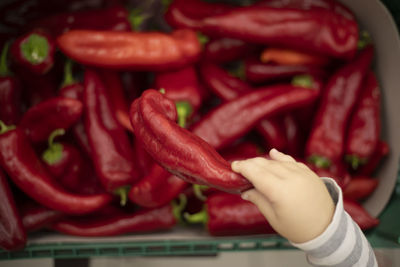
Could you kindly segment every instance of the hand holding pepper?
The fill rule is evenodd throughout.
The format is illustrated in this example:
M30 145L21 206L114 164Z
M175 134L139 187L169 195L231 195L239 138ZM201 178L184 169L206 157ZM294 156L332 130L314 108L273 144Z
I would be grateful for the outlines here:
M322 180L305 165L301 163L297 163L293 158L274 149L272 149L269 154L272 160L268 160L260 157L250 159L243 161L236 161L232 163L232 169L246 177L256 187L243 193L242 197L252 202L259 207L261 211L275 230L284 237L293 242L299 243L311 240L320 235L330 223L334 213L335 207L331 197Z

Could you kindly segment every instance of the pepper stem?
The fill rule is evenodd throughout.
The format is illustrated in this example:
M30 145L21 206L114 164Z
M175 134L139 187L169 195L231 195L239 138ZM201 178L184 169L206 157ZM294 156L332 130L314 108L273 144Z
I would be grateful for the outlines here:
M142 10L138 8L134 8L136 9L132 9L129 13L128 19L130 23L131 27L132 30L137 31L138 31L140 27L144 20L150 17L150 15L148 14L143 14L143 10Z
M62 158L63 146L61 143L55 143L54 140L57 137L65 134L65 130L61 128L54 130L50 135L48 141L48 148L43 152L42 157L43 160L50 165L55 163L59 161Z
M114 190L114 194L120 197L120 204L121 206L125 206L127 204L128 198L128 194L130 190L130 186L122 186Z
M310 162L313 163L316 167L320 168L324 168L325 169L331 166L331 161L328 159L324 157L316 155L313 155L308 158L309 163Z
M185 208L187 204L187 199L185 195L183 194L179 194L179 201L178 203L175 199L171 201L172 211L176 220L181 224L183 223L182 217L182 213Z
M64 66L64 79L62 85L62 87L64 87L72 84L76 82L73 76L73 72L72 69L73 65L73 61L69 59L67 59Z
M245 63L243 62L239 62L239 64L234 68L230 70L229 69L229 74L242 80L245 80L246 76L245 69Z
M312 88L314 83L314 80L312 76L308 75L297 75L293 77L291 83L294 87L295 86L307 88Z
M198 40L200 44L204 46L209 40L208 36L205 35L199 32L198 31L197 36Z
M48 41L46 38L34 33L28 37L26 41L22 43L20 48L23 56L28 61L34 65L40 64L41 63L47 58L49 50L49 46Z
M345 157L345 161L349 163L350 163L351 166L353 170L357 170L360 166L366 163L366 159L363 159L355 155L346 155Z
M360 32L359 35L360 36L357 45L358 49L360 49L360 50L364 48L369 44L372 43L372 39L370 35L367 31L364 30Z
M205 225L206 225L208 221L208 217L206 205L200 212L192 214L190 214L186 212L184 213L184 217L187 222L192 224L201 223Z
M205 190L209 188L209 187L205 185L193 184L193 190L194 194L199 200L206 201L207 197L203 194L203 190Z
M176 101L175 103L177 111L178 117L178 124L183 128L185 128L188 117L189 118L193 111L193 109L191 105L188 101Z
M6 43L5 43L1 53L0 60L0 76L4 77L10 74L7 64L7 58L9 47L9 42L8 42Z
M0 134L6 133L6 132L14 129L17 127L14 125L7 125L2 121L0 119Z

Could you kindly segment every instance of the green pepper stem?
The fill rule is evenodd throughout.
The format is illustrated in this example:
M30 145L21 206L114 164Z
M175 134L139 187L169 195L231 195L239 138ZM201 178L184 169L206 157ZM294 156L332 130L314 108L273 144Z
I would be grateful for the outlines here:
M360 36L357 45L358 49L360 50L364 48L371 43L372 43L372 39L370 35L367 31L364 30L360 32L359 35Z
M203 190L205 190L209 188L209 187L205 185L193 184L193 191L195 196L200 200L204 201L208 198L203 194Z
M312 76L310 75L297 75L293 77L291 83L294 87L295 86L307 88L312 88L314 83L314 80Z
M14 129L17 127L14 125L7 125L2 121L0 119L0 134L6 133L6 132Z
M242 80L245 80L246 76L245 69L245 64L244 62L240 62L235 68L228 71L231 75L236 77Z
M142 10L138 8L134 8L136 9L132 9L129 13L128 19L130 23L131 27L132 30L137 31L144 20L150 17L150 15L148 14L143 14L143 10Z
M320 168L324 168L325 169L331 166L331 161L328 159L324 157L316 155L313 155L308 158L309 163L310 162L313 163L316 167Z
M187 222L192 224L201 223L205 225L207 224L208 220L208 215L206 206L204 206L204 207L200 212L192 214L190 214L186 212L184 213L184 217Z
M359 157L355 155L346 155L345 157L345 161L349 163L350 163L351 166L353 170L357 170L361 165L365 164L367 160Z
M42 155L42 159L49 164L53 164L57 162L62 158L63 153L63 145L60 143L55 143L54 140L57 137L65 134L65 130L61 128L54 130L50 135L48 139L48 148L44 151Z
M178 117L178 124L183 128L187 127L186 126L187 119L189 118L193 111L192 105L187 101L176 101L175 103L177 111Z
M1 53L0 62L0 76L4 77L10 74L7 63L7 58L9 47L9 42L8 42L6 43L5 43Z
M171 201L172 211L175 218L179 224L183 224L182 215L183 210L186 208L187 202L187 197L183 194L179 194L179 198L178 196L179 201L175 200L175 199Z
M72 67L73 69L73 61L69 59L67 59L64 66L64 79L62 85L62 87L64 87L72 84L76 82L73 76L73 72Z
M42 63L47 57L49 52L49 45L47 39L37 34L31 34L27 39L26 41L22 43L20 48L23 56L28 61L35 65Z
M204 46L205 44L209 42L209 37L199 32L198 31L197 36L198 40L200 44Z
M120 204L121 206L125 206L127 204L128 198L128 194L130 190L130 186L122 186L114 190L114 194L118 196L119 196L120 200Z

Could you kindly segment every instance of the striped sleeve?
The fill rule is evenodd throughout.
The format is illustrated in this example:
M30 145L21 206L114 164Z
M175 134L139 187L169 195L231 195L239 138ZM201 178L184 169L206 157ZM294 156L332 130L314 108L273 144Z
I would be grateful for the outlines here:
M332 221L325 231L319 236L314 239L304 243L291 243L296 247L306 252L308 262L314 266L324 266L347 267L351 266L368 267L378 267L374 252L368 241L359 226L355 223L347 212L343 208L342 192L340 188L333 179L327 178L322 178L325 183L332 198L336 204L336 209Z

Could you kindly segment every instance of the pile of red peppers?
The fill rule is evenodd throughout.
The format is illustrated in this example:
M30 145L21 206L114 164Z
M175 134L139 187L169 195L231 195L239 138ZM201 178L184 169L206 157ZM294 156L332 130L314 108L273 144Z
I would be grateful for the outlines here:
M266 219L253 204L240 198L239 193L253 187L245 178L231 170L230 163L235 160L266 155L271 148L276 148L306 163L320 176L333 177L344 190L344 207L364 231L380 223L359 204L379 186L376 171L390 149L381 135L381 87L370 66L374 56L373 41L365 39L351 10L336 0L258 0L244 6L199 0L174 0L163 7L164 13L156 16L128 1L97 1L95 6L84 1L58 1L56 7L40 0L30 7L22 8L23 1L3 6L5 12L20 9L24 24L14 24L4 16L0 22L10 29L7 34L1 35L0 90L0 248L7 250L23 249L31 232L45 229L75 236L106 236L170 230L179 224L189 228L192 223L203 223L211 235L275 234Z

